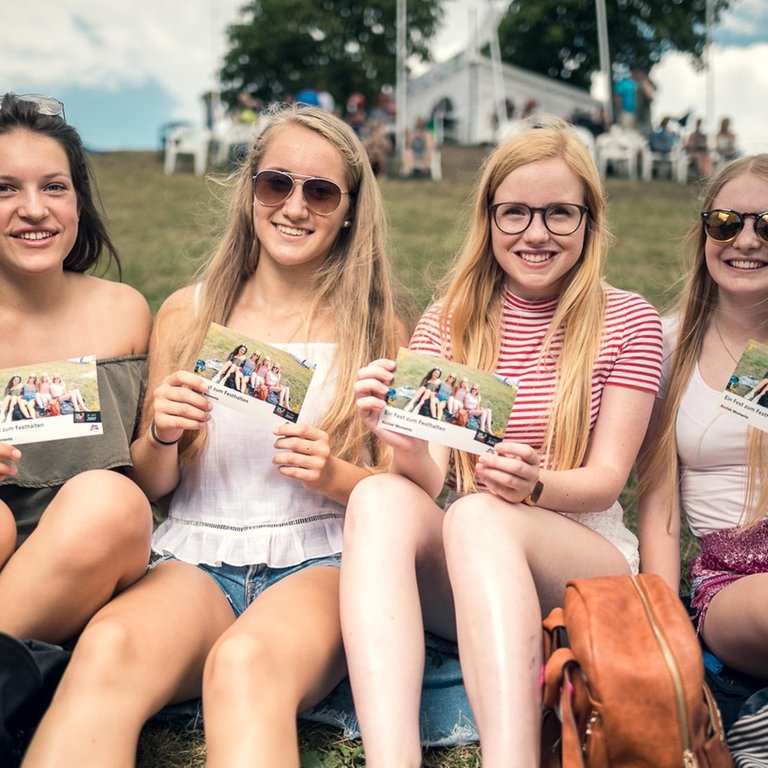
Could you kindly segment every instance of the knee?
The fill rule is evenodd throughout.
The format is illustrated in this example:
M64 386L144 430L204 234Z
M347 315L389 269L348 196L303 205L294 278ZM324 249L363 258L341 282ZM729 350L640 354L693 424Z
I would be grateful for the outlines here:
M445 515L443 528L444 536L452 537L459 536L466 536L468 532L483 527L484 517L486 512L483 494L473 493L460 498L451 504Z
M362 537L385 535L401 524L405 524L408 512L413 508L405 499L409 492L415 492L417 487L401 476L385 473L371 476L360 481L350 494L345 520L345 542Z
M486 493L473 493L459 499L450 506L445 515L443 523L443 537L447 553L454 551L462 557L474 549L481 553L487 550L488 545L501 539L512 546L517 534L522 535L526 528L525 519L525 508L517 504L507 503L498 498Z
M80 543L84 535L104 543L113 542L122 550L134 541L144 543L151 539L152 525L152 514L148 500L136 484L122 474L108 470L92 470L77 475L66 483L52 503L57 506L57 516L67 516L67 529Z
M82 633L77 642L67 675L68 682L82 689L91 688L108 688L116 684L121 680L134 680L134 670L141 664L142 637L125 621L116 617L102 617L97 615L88 625Z
M212 647L206 659L204 670L203 687L206 696L220 697L232 695L237 696L239 691L244 695L270 688L270 679L281 685L287 684L285 666L280 664L276 649L270 645L256 633L241 633L228 634L219 639Z

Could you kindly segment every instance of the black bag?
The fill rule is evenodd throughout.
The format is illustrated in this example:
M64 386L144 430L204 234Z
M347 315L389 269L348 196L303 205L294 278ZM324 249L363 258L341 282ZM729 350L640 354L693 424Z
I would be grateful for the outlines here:
M0 765L9 768L18 765L32 735L48 706L71 655L70 651L59 646L32 640L22 641L10 635L0 632Z

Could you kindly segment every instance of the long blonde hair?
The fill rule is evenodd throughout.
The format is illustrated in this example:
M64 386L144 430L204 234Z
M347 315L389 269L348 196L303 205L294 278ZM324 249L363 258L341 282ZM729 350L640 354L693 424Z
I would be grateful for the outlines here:
M307 313L310 318L321 306L334 319L338 341L338 387L318 427L329 434L333 455L355 463L367 458L375 465L383 461L383 452L373 436L366 432L357 414L353 385L359 369L373 359L394 357L397 349L399 328L394 306L392 283L387 253L386 221L380 191L365 151L353 131L342 120L319 108L281 105L270 110L266 127L256 139L243 165L233 176L234 189L229 203L227 223L222 239L199 277L201 286L199 306L188 333L179 334L172 370L191 368L211 322L226 324L245 284L258 268L260 247L254 231L252 177L258 172L260 163L271 140L287 126L296 125L309 129L328 141L342 156L351 203L347 218L351 224L341 228L324 263L315 276L311 304ZM186 462L195 457L204 445L205 431L184 434L181 456Z
M540 361L545 362L554 337L561 329L564 333L562 351L556 362L556 375L559 381L563 371L568 371L568 387L557 386L547 425L544 450L547 467L566 469L580 466L586 452L589 434L593 370L602 339L606 298L603 271L610 236L606 226L604 196L598 171L585 146L567 123L554 117L534 116L529 129L517 134L502 144L486 159L475 194L470 228L455 264L445 278L440 318L444 339L450 338L452 358L458 362L495 372L501 341L502 300L506 276L492 253L490 207L499 186L512 171L526 164L550 158L562 158L570 169L582 181L587 208L584 245L580 259L565 277L555 314L542 345ZM458 453L456 461L459 490L473 489L474 457Z
M670 524L672 512L672 500L676 492L679 471L676 434L676 419L680 404L701 353L705 333L718 302L718 287L707 269L705 254L706 235L701 221L697 218L684 238L684 281L677 309L678 321L676 346L671 360L669 376L659 418L659 428L653 445L645 449L644 468L637 491L642 494L658 474L665 476L668 489ZM760 521L768 507L768 446L763 432L749 427L747 442L747 484L745 498L744 526L748 527ZM739 158L722 167L713 174L703 191L701 199L701 211L708 210L724 185L743 174L752 173L768 182L768 153Z

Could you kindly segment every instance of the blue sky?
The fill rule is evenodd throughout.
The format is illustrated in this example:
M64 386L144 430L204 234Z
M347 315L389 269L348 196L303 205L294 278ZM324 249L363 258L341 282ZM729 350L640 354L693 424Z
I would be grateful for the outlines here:
M0 28L0 89L21 92L42 92L58 96L65 102L68 120L79 129L87 145L95 150L157 147L161 125L172 120L202 121L201 93L213 86L226 44L224 29L236 20L243 0L68 0L57 4L44 0L7 3ZM763 0L736 0L730 13L716 31L712 76L694 72L686 58L672 53L651 73L660 90L655 107L657 119L667 113L675 115L691 109L714 122L728 114L747 151L768 150L767 109L758 94L768 93L768 4ZM465 46L469 9L488 4L479 0L446 0L447 21L434 46L437 58L446 57Z

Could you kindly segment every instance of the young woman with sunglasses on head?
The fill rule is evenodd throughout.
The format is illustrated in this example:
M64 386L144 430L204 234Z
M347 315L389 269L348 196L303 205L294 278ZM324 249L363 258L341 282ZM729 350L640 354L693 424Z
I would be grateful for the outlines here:
M741 672L768 680L768 441L765 434L719 407L726 385L750 339L768 345L768 153L738 159L716 171L704 190L702 215L689 230L686 240L686 275L677 315L665 322L665 356L661 391L641 455L638 527L643 571L660 573L676 592L679 587L681 562L680 542L681 510L702 551L691 563L691 603L697 628L710 650L724 663Z
M440 302L428 310L416 328L410 347L519 380L519 392L502 442L480 457L453 455L447 514L435 504L450 460L447 448L393 433L378 433L395 449L390 471L364 480L353 491L348 508L341 585L342 623L350 676L368 766L420 766L419 695L424 662L424 629L458 641L463 676L478 729L484 768L538 765L542 615L561 603L568 578L627 573L637 569L637 540L624 526L618 501L644 434L658 384L661 356L661 331L658 313L641 297L609 287L602 280L607 238L604 201L598 171L582 143L563 121L542 117L535 126L503 143L486 161L475 195L469 232ZM356 388L361 417L374 430L392 378L394 362L380 359L361 370Z
M171 496L168 517L155 534L154 549L162 558L141 581L95 618L83 634L54 701L29 748L29 766L133 765L139 733L146 719L167 703L203 695L208 766L299 766L296 715L324 698L345 675L338 604L339 564L346 502L353 486L383 461L380 446L359 421L353 389L357 372L367 359L395 354L402 333L394 313L385 247L385 220L378 186L360 142L344 122L318 108L275 110L236 176L228 226L199 283L171 295L157 315L150 351L149 384L140 437L134 444L135 477L152 500ZM211 321L277 346L317 364L298 424L252 421L205 398L207 381L191 372Z
M144 574L148 562L152 520L149 504L140 489L123 474L131 463L129 448L137 420L145 372L151 317L146 301L131 287L87 274L110 258L119 263L98 207L87 159L78 132L65 122L62 103L47 96L6 94L0 97L0 329L0 369L95 354L104 435L26 444L18 448L7 442L0 442L0 512L5 530L12 530L13 551L0 574L0 632L59 644L75 637L100 607Z

